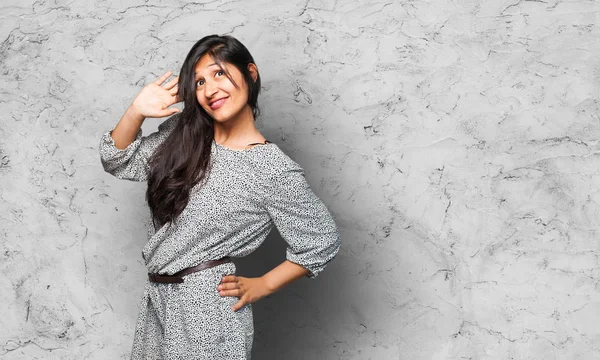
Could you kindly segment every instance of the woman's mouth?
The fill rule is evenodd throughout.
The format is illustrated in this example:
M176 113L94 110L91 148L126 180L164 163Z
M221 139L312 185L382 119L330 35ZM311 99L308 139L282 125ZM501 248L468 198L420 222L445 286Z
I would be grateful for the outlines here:
M223 98L219 99L210 103L209 105L212 110L215 110L219 108L224 104L227 99L228 98Z

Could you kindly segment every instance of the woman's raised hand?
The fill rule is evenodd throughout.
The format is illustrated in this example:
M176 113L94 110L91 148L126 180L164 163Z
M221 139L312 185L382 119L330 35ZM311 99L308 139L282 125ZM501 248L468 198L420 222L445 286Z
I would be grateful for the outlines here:
M136 97L131 105L136 112L145 118L157 118L169 116L181 111L176 108L168 108L172 105L181 101L178 95L178 85L179 75L167 83L163 84L173 72L168 71L155 81L146 85Z

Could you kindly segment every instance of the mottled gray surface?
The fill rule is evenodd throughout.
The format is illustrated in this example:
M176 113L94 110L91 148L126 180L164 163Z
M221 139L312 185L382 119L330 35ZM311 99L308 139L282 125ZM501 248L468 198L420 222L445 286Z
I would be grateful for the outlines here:
M143 85L170 69L177 73L190 46L209 33L231 33L247 45L257 62L263 81L261 132L305 168L309 182L334 215L344 242L339 256L317 280L304 279L255 304L255 359L595 359L600 357L599 224L599 155L600 5L597 1L453 0L267 2L258 0L194 2L172 1L4 1L0 6L0 256L1 284L0 359L125 359L129 354L144 274L140 251L146 240L144 184L116 180L102 171L96 146L101 133L115 124ZM262 248L239 264L240 273L260 275L284 259L284 243L274 231ZM143 132L152 132L160 120L148 119Z

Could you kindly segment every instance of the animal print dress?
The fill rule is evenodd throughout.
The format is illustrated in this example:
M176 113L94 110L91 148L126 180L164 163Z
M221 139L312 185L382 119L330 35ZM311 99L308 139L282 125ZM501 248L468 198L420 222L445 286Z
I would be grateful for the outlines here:
M340 246L340 237L333 218L323 203L313 192L305 179L303 169L274 143L256 145L245 150L236 150L225 147L213 141L211 149L212 167L205 182L192 188L188 205L174 222L155 230L151 220L147 219L148 241L141 252L149 273L170 274L204 261L220 259L225 256L242 257L251 253L260 245L275 225L288 246L286 252L287 259L308 269L308 278L315 278L336 255ZM219 295L217 287L224 275L235 274L236 269L234 263L226 263L185 276L183 283L154 283L147 280L136 327L131 359L250 360L254 332L252 307L249 303L235 312L230 308L238 301L237 297ZM148 159L159 144L165 140L177 123L180 114L175 114L158 126L158 131L146 136L139 131L134 141L124 149L117 149L111 136L113 128L102 135L99 147L101 162L105 170L119 179L146 182L149 170Z

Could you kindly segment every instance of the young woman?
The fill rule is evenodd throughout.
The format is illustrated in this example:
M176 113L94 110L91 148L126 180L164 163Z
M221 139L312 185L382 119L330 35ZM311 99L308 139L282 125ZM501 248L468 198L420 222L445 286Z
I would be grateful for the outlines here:
M315 278L336 255L340 246L339 234L331 214L305 181L304 170L275 144L267 140L255 127L255 118L258 114L257 100L261 82L257 67L246 47L233 37L212 35L200 39L189 52L178 76L165 84L172 72L166 73L142 89L116 126L102 135L99 149L104 169L119 179L148 182L146 198L151 214L148 224L148 242L141 252L149 272L135 333L131 359L250 359L254 332L251 304L302 277ZM261 277L249 278L235 275L236 267L230 259L250 254L263 242L274 225L288 245L285 261ZM145 118L171 116L159 126L157 131L144 137L140 128ZM185 104L183 111L168 107L181 101Z

